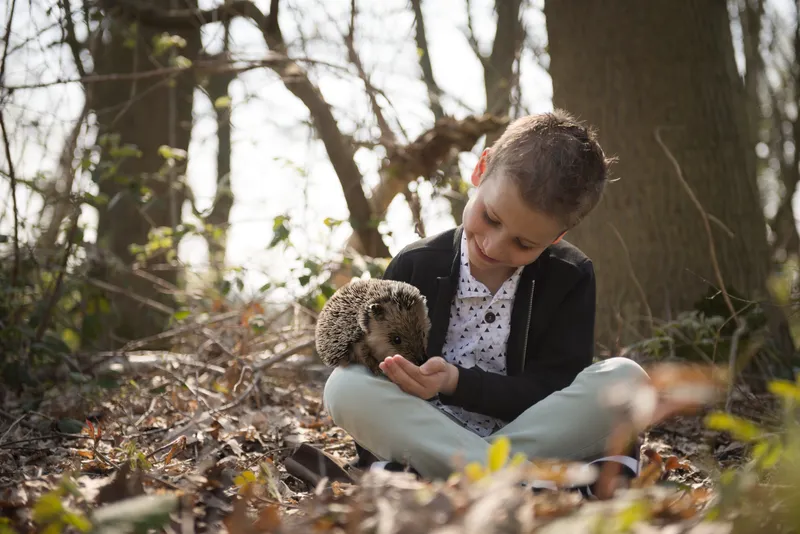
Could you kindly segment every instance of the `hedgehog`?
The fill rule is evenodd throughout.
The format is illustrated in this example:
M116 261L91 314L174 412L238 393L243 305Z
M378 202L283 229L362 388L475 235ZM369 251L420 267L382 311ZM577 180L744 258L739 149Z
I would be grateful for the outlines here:
M330 367L345 366L355 363L364 364L375 376L380 374L379 363L389 356L399 355L420 366L425 360L430 326L425 297L415 286L404 282L380 279L356 279L339 288L329 299L319 313L315 329L316 348L321 360Z

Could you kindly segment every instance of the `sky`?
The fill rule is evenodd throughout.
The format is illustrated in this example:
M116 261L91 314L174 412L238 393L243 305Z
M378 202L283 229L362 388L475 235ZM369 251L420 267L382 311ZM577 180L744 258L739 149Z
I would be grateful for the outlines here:
M247 291L255 290L268 280L285 279L296 262L280 250L268 251L273 218L288 211L294 223L311 229L307 232L293 231L292 240L301 253L331 258L350 233L346 226L331 234L323 223L324 218L346 219L347 211L340 185L321 145L307 125L308 111L267 68L242 74L229 88L233 111L232 186L236 200L231 215L227 264L244 267ZM373 84L386 92L392 106L383 106L390 124L400 123L411 139L432 125L425 87L421 82L414 33L413 13L407 0L383 0L379 2L359 2L356 45ZM83 104L82 89L75 83L17 92L3 113L9 126L16 173L27 180L53 170L64 139ZM422 3L435 79L448 96L444 108L458 117L482 112L485 100L482 69L466 38L466 0L430 0ZM30 42L9 55L6 79L8 86L77 76L67 48L47 46L59 40L56 11L45 15L42 1L18 2L13 33L16 44L29 38ZM309 57L345 66L346 62L342 40L350 10L349 0L283 0L280 23L287 42L301 34L310 40ZM195 95L194 121L187 176L200 210L209 207L214 194L216 170L216 127L211 103L199 90ZM360 79L330 71L315 71L313 77L337 117L341 129L349 132L371 114ZM522 101L530 112L551 110L552 83L547 73L527 51L523 56L521 71ZM404 200L399 196L392 205L382 228L393 232L386 240L392 254L417 238ZM239 58L260 58L266 50L261 33L248 21L240 18L231 25L232 49ZM424 183L418 188L423 201L423 217L429 235L453 226L447 201L430 199L430 185ZM488 53L494 37L493 0L471 0L473 23L483 51ZM186 238L179 247L180 259L192 270L202 270L207 264L206 245L200 238ZM533 40L547 42L540 0L525 10L524 21ZM369 187L378 183L379 155L362 149L355 157ZM17 194L22 219L34 218L41 209L41 201L20 186ZM11 223L8 183L0 180L1 203L0 230L8 235ZM204 26L203 43L213 53L221 48L222 28L218 23ZM461 154L461 175L467 178L483 146L477 146L472 154ZM86 209L82 219L89 227L86 238L93 239L94 211ZM221 0L200 0L201 9L218 5ZM0 0L0 14L7 20L8 0ZM265 14L269 9L269 0L255 1ZM75 185L92 190L84 176ZM83 146L94 141L91 134L82 138ZM370 133L362 128L356 133L362 137ZM7 167L4 155L0 155L2 169Z
M231 215L227 264L245 267L247 288L259 288L266 280L287 277L292 264L281 250L268 251L273 218L288 211L294 224L310 227L310 232L293 232L292 241L302 255L309 253L330 258L350 234L346 226L332 233L323 223L324 218L344 219L348 214L340 185L322 146L306 123L308 111L268 69L246 72L231 84L233 142L231 183L236 200ZM414 37L413 14L407 1L385 0L379 3L362 2L356 26L356 45L375 86L386 92L392 106L384 106L389 123L399 122L411 140L433 124L425 88L421 81ZM17 175L30 179L38 174L52 172L65 136L83 105L82 91L78 83L19 91L5 111ZM449 97L444 108L458 117L482 112L485 100L481 67L466 39L465 0L442 0L423 2L432 65L438 83ZM44 49L44 45L60 39L55 24L58 12L47 16L39 3L17 2L13 32L16 44L30 38L31 42L9 55L6 80L9 86L76 77L70 54L64 47ZM349 0L285 0L280 22L286 40L292 42L301 32L308 40L316 33L327 38L310 41L308 57L341 65L347 64L341 37L349 16ZM194 121L187 176L200 210L209 207L214 196L216 169L216 126L211 103L199 90L195 95ZM361 81L353 76L327 71L313 73L342 130L349 132L371 115ZM522 67L523 102L531 112L551 109L551 79L529 54L524 55ZM392 254L417 238L404 198L398 197L391 207L382 228L393 233L386 240ZM240 19L231 24L232 49L239 58L263 58L266 49L260 32L248 20ZM428 235L445 229L454 224L446 200L430 201L431 187L420 185ZM472 1L475 30L485 53L491 50L495 21L490 0ZM205 243L200 237L184 239L179 250L181 260L192 269L203 269L208 260ZM360 150L355 158L369 188L377 184L380 159L373 151ZM35 218L41 209L41 199L20 187L17 193L21 219ZM523 17L536 39L545 36L541 7L535 2ZM220 50L222 41L221 24L205 25L202 39L209 52ZM481 148L477 147L474 154L462 154L462 176L467 176ZM86 237L93 240L94 212L87 208L81 220L89 226ZM4 205L1 229L10 230L10 203ZM219 0L200 0L201 9L217 5ZM81 139L84 146L94 140L91 131ZM84 176L76 186L93 190ZM269 9L268 0L255 2L266 13ZM2 0L0 10L7 20L8 4ZM2 182L4 200L9 200L7 183ZM362 128L357 132L361 138L371 133Z

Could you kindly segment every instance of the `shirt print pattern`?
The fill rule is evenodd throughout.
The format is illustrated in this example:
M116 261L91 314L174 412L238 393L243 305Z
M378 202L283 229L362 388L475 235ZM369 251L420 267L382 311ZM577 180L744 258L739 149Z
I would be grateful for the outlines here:
M485 371L506 375L506 346L510 331L510 316L516 290L522 268L517 269L510 278L506 280L497 292L493 295L484 284L478 281L471 275L465 234L461 234L460 271L457 291L451 305L449 324L442 355L446 361L465 368L477 367ZM489 436L507 423L499 419L466 410L460 407L445 405L436 398L432 403L439 409L447 412L463 423L465 427L483 437Z

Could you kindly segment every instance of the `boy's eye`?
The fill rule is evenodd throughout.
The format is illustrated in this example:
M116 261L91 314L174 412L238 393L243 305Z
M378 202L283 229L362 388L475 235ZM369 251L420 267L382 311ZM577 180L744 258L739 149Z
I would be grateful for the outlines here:
M491 218L486 210L483 211L483 216L486 222L492 225L496 225L500 223L499 222Z

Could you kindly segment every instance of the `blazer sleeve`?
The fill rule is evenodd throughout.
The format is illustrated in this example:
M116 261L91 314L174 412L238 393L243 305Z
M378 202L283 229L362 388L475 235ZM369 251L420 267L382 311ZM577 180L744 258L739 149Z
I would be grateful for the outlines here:
M587 260L582 266L583 275L552 313L552 319L539 345L529 352L528 358L532 358L531 352L536 354L527 365L524 373L518 376L508 376L487 372L475 367L467 369L459 367L459 378L456 390L451 396L439 394L441 402L508 421L513 420L526 410L551 394L570 385L577 375L593 362L596 296L595 276L591 262Z

